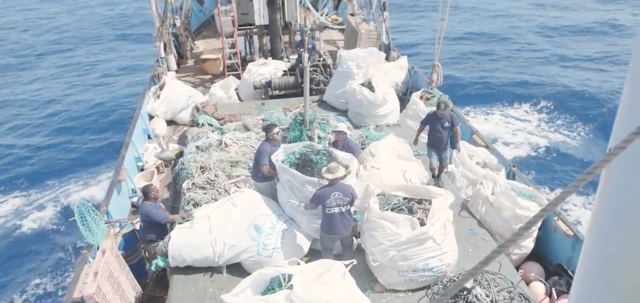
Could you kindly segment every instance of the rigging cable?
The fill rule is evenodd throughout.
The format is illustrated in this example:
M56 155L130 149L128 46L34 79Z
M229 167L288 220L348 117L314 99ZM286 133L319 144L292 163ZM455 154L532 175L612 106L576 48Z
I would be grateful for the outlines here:
M474 278L479 274L512 246L520 241L543 220L550 214L556 210L564 201L580 189L596 175L601 173L613 160L631 146L636 140L640 138L640 126L638 126L621 141L608 151L606 155L593 165L581 175L570 185L554 198L535 215L532 217L501 244L500 244L469 270L464 273L460 278L443 292L433 303L445 303L462 289L466 281L469 281Z
M443 40L452 0L448 0L445 13L442 19L442 14L443 4L444 0L439 0L438 18L436 36L435 46L434 51L434 61L432 67L429 84L430 87L440 87L443 83L443 69L439 61L440 52L441 50L442 40Z

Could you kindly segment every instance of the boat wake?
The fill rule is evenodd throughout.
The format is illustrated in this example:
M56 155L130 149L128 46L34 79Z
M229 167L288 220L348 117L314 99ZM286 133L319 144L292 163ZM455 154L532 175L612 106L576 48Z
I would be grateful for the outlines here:
M558 184L558 173L562 174L565 180L570 180L596 160L603 156L606 150L607 143L591 136L591 126L580 122L573 116L556 113L550 101L534 101L533 102L509 104L498 104L478 107L472 106L464 107L462 111L470 122L507 158L515 160L520 170L535 181L541 192L550 199L556 196L563 188L563 184ZM585 233L591 214L592 203L595 197L595 188L585 190L586 194L572 196L563 206L562 210L581 232ZM565 161L564 165L540 165L540 163L556 163ZM549 183L544 180L553 180L557 182ZM538 157L538 161L527 161Z

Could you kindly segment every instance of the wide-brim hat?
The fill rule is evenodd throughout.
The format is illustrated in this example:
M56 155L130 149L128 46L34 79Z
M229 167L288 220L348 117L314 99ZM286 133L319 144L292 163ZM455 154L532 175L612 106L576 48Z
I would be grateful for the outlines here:
M336 132L343 132L347 134L348 136L351 133L348 128L346 124L344 123L338 123L334 129L331 131Z
M346 175L346 171L344 167L338 163L334 162L328 165L322 169L322 176L329 180L334 179L340 178Z

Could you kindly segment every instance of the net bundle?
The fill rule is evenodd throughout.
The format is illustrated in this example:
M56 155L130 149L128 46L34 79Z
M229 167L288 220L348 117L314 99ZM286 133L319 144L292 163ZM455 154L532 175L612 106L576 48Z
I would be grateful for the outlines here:
M428 217L432 204L432 200L426 199L413 198L387 194L377 195L379 202L380 211L388 211L400 214L411 216L417 219L421 227L422 226L426 226Z
M321 172L324 167L333 162L339 162L335 153L331 149L315 146L317 145L308 144L286 155L282 162L286 166L308 177L323 179Z

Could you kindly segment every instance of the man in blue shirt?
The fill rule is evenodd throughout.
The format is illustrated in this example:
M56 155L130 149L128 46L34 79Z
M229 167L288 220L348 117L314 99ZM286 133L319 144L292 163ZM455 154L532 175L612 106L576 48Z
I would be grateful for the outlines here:
M302 60L304 49L304 43L302 39L301 39L297 41L296 40L295 46L298 52L298 55L296 59L296 65L298 66L302 64ZM309 37L307 43L307 51L310 59L315 53L316 47L314 39Z
M430 167L436 186L443 187L441 176L445 170L449 163L450 153L450 132L453 131L454 139L454 146L455 150L459 151L460 130L457 118L450 110L448 104L444 102L438 101L436 105L436 110L429 113L426 116L421 122L413 142L414 146L418 144L419 138L423 131L428 128L427 152L429 157Z
M310 202L305 207L306 210L314 210L321 206L322 210L320 242L321 248L322 258L327 259L332 259L334 246L339 242L342 248L343 256L349 259L353 258L353 247L354 243L352 233L354 222L353 215L351 210L357 197L355 190L351 185L341 182L346 174L346 170L339 164L334 162L322 169L322 176L329 180L328 184L318 189L311 198Z
M175 223L180 215L170 215L159 199L158 189L153 184L147 184L140 189L143 196L143 200L139 205L139 215L140 221L139 236L149 261L153 260L157 257L156 248L167 235L168 231L167 223Z
M269 198L277 202L278 200L275 180L276 176L275 164L272 162L271 157L281 146L281 132L277 125L273 124L269 124L262 128L265 134L265 140L260 143L255 153L251 173L251 177L254 182L254 186L257 192L264 196Z
M362 165L362 150L358 142L353 139L348 137L350 133L347 126L343 123L339 123L333 131L334 137L334 141L331 142L331 146L336 149L345 152L352 154Z

